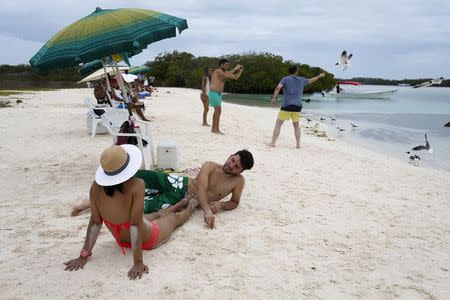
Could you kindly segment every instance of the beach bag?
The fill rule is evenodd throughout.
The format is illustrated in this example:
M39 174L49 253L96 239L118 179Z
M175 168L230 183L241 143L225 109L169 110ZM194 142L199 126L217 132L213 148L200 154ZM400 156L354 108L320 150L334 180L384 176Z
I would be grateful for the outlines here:
M118 136L116 145L129 144L131 144L137 146L138 142L137 137L133 136ZM131 121L127 120L122 124L120 128L119 133L137 133L134 129L134 123ZM149 143L146 140L142 139L143 146L145 146Z
M136 145L138 144L137 137L133 136L118 136L116 145L129 144ZM120 128L119 133L136 133L135 129L134 131L134 126L133 122L127 120L122 124Z

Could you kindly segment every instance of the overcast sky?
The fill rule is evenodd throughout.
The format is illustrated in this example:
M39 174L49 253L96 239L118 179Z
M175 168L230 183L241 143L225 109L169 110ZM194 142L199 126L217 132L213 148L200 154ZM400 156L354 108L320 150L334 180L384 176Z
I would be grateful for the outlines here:
M119 8L128 7L152 9L187 19L189 28L178 37L165 40L152 44L140 54L130 59L134 66L153 59L160 52L177 50L190 52L197 56L215 56L252 51L277 53L287 59L323 68L342 78L359 76L393 78L444 77L450 79L450 0L382 0L372 1L350 0L343 1L319 0L300 1L296 0L276 1L259 0L255 1L238 0L216 1L203 0L123 1L114 0L104 1L44 0L36 1L14 0L2 0L0 4L0 41L1 47L0 64L18 64L27 63L46 41L65 26L93 12L96 6L103 8ZM351 68L345 72L334 65L343 49L354 54Z

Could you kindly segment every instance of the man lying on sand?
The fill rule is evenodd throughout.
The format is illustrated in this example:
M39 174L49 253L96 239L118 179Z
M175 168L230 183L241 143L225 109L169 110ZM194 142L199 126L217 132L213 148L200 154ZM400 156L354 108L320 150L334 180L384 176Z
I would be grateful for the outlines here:
M177 203L189 193L195 194L204 212L204 220L209 228L214 228L215 214L221 210L230 210L234 209L238 206L245 183L244 177L240 174L245 170L252 169L254 162L252 154L247 150L240 150L229 157L223 165L213 162L205 162L202 166L198 174L195 178L177 176L158 171L140 170L133 176L144 180L146 193L143 195L144 201L144 213L147 214L166 208ZM72 209L72 216L78 215L82 211L89 208L89 199L86 199ZM231 200L223 202L219 201L229 195L231 193Z
M149 250L157 246L167 240L175 228L186 222L198 204L198 200L185 198L173 206L157 213L144 215L144 206L142 200L144 193L144 182L140 179L132 177L141 166L142 155L139 149L133 145L123 145L119 146L112 146L103 151L100 160L100 164L90 189L90 201L91 215L88 226L84 245L78 257L64 263L66 265L65 270L73 271L83 268L90 256L103 223L104 223L115 238L125 256L124 247L132 247L134 264L127 274L130 279L141 278L144 273L148 273L148 266L144 264L142 256L142 249Z

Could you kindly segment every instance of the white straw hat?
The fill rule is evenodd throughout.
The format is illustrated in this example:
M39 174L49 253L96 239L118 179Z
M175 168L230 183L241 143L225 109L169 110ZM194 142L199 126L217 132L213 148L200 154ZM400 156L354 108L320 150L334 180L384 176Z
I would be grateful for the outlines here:
M131 178L140 168L142 161L142 154L138 147L128 144L117 146L113 146L109 147L102 152L100 159L100 165L97 170L95 176L95 181L101 186L113 186L124 182Z

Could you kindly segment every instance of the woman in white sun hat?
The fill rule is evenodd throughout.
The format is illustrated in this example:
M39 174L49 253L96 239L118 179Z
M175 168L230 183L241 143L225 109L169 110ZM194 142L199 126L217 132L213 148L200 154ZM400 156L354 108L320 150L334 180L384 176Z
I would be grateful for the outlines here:
M144 180L132 177L141 166L142 156L140 149L133 145L126 144L119 146L112 146L104 150L100 159L100 164L95 175L95 180L90 187L90 202L91 214L84 245L78 257L65 263L65 270L71 271L83 268L90 256L103 223L110 231L121 248L121 252L125 255L124 247L132 248L134 264L127 274L130 279L141 278L144 273L148 273L148 266L143 263L142 249L149 250L164 242L169 237L176 227L186 222L198 204L197 200L190 197L184 199L173 206L155 213L144 215Z

